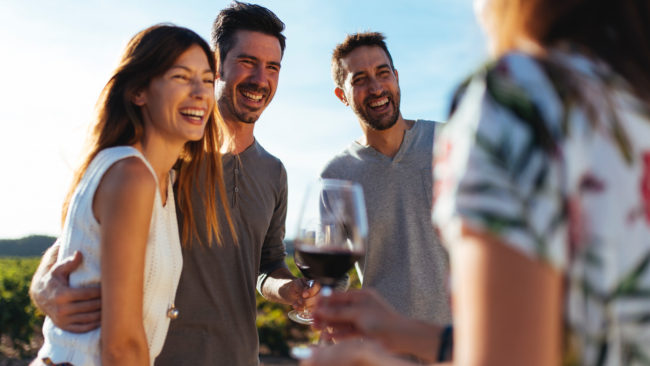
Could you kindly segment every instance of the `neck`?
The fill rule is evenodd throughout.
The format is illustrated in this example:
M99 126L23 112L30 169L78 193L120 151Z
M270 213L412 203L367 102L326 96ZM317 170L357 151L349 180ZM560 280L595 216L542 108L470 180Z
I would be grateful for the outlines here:
M364 122L360 121L361 128L364 134L358 141L361 145L370 146L382 154L391 158L394 158L402 144L405 131L411 129L415 122L414 120L404 120L400 113L398 120L391 128L381 131L375 130L366 125Z
M132 146L143 153L149 162L155 172L162 189L162 192L166 192L166 187L163 187L167 180L167 175L177 161L183 148L184 144L182 141L172 142L155 135L149 135L145 134L140 142L138 142Z
M253 144L255 140L253 132L254 132L255 123L246 123L238 121L225 121L229 131L228 137L227 135L221 150L222 153L230 152L234 155L237 155L244 151Z

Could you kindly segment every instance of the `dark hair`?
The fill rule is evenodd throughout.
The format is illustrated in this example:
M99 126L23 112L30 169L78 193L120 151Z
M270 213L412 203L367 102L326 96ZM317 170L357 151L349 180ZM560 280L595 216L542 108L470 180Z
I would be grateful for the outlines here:
M119 64L102 91L96 105L96 115L92 123L80 164L74 172L73 179L63 206L62 219L64 224L73 194L93 159L104 149L116 146L132 145L141 140L144 133L144 126L141 108L132 102L133 96L149 85L152 79L165 73L184 52L194 45L201 47L213 72L218 70L214 55L206 41L191 30L170 24L158 24L140 32L131 39L121 56ZM198 184L200 166L206 166L205 173L206 187L217 186L230 228L234 233L224 189L221 159L219 149L223 124L215 106L207 119L204 136L199 141L187 141L179 157L181 164L178 185L180 208L184 216L183 229L183 246L188 245L189 234L196 231L195 218L193 214L191 197L196 191L190 186ZM213 231L220 245L222 237L217 218L216 199L215 190L209 188L202 198L206 213L206 222L210 241Z
M382 33L367 31L353 34L347 34L345 40L334 48L331 62L332 72L332 77L337 87L342 88L344 84L345 74L341 66L341 60L346 57L357 48L363 46L373 46L380 47L385 52L389 59L391 68L395 70L392 57L387 48L385 41L386 37Z
M559 42L568 41L584 46L608 63L629 82L646 102L650 102L650 33L650 2L645 0L496 0L491 2L487 10L495 27L498 52L504 53L517 48L517 39L522 36L529 37L544 46L552 46Z
M281 33L285 30L285 25L273 12L266 8L261 6L237 1L233 1L229 6L220 11L212 26L211 35L211 46L214 51L218 50L221 63L223 63L227 54L235 45L235 38L237 31L243 30L254 31L269 35L277 38L280 44L282 54L283 56L286 45L286 37Z

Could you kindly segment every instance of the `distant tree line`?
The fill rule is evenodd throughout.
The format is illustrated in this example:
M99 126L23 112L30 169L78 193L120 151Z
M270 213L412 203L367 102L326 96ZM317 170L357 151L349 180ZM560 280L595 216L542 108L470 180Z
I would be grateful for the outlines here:
M18 239L0 239L0 256L25 257L42 256L45 251L56 241L56 238L51 236L37 235L30 236ZM294 249L292 240L285 240L286 248L287 253L291 255L293 254Z
M23 257L27 257L40 256L56 241L55 237L39 235L30 236L18 239L0 239L0 256Z

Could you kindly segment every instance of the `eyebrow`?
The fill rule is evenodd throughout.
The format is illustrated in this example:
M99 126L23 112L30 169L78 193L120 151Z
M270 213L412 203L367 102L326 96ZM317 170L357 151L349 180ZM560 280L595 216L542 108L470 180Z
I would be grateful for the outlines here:
M250 59L254 61L259 62L260 61L258 57L246 54L239 54L239 55L235 57L238 59ZM280 62L272 61L267 62L268 65L278 66L276 67L281 68L281 66Z
M378 66L377 65L376 69L380 69L389 68L389 69L391 68L389 64L382 64ZM365 71L362 71L355 73L352 75L352 79L356 78L356 77L365 73Z
M189 72L191 72L193 71L189 68L185 66L181 65L175 65L170 68L171 69L178 68L183 69ZM210 69L206 69L202 72L205 73L214 73L214 71Z

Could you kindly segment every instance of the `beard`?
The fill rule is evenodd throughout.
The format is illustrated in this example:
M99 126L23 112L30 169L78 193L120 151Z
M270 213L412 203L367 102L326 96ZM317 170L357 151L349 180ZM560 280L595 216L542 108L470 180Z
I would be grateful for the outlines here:
M401 92L398 88L396 95L388 91L386 91L378 97L372 96L367 97L362 104L353 103L352 108L355 113L361 120L365 124L372 129L377 131L381 131L389 129L395 125L400 115L399 107L400 107ZM393 107L393 113L379 117L372 117L368 109L371 108L368 104L370 100L383 98L384 97L388 97Z
M229 89L226 85L218 90L218 103L219 109L225 107L228 111L230 115L236 117L237 120L243 123L250 124L254 124L258 120L266 106L254 107L246 105L240 106L239 111L235 105L236 93L241 90L263 94L265 98L269 98L270 92L269 88L259 86L253 83L243 83L238 85L235 89Z

